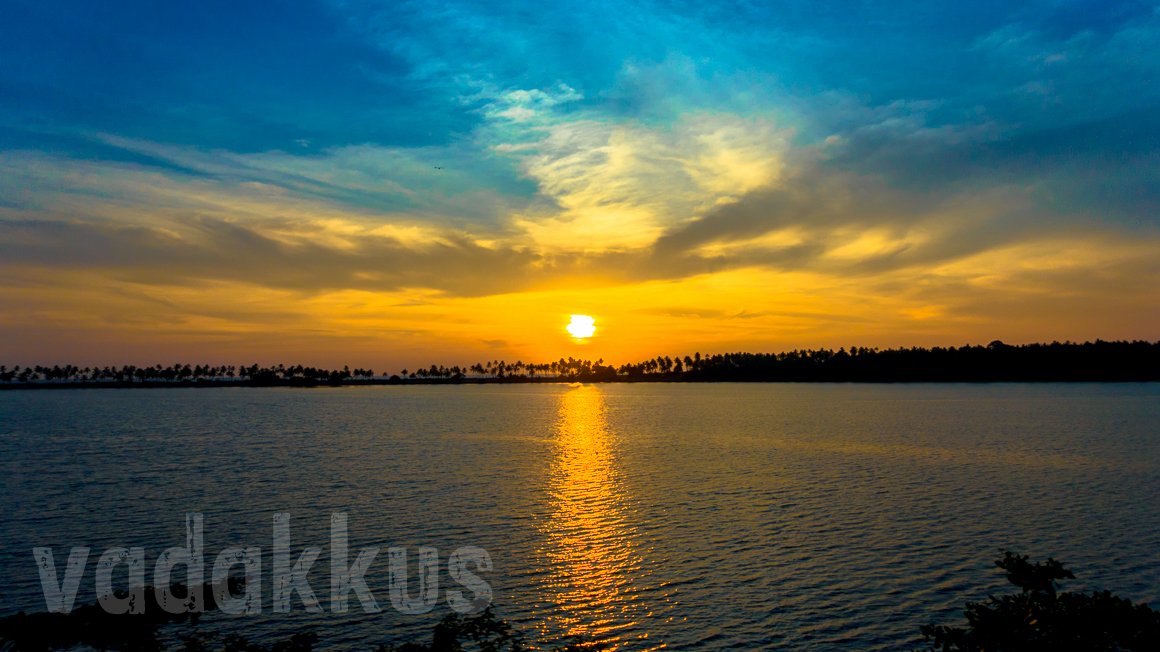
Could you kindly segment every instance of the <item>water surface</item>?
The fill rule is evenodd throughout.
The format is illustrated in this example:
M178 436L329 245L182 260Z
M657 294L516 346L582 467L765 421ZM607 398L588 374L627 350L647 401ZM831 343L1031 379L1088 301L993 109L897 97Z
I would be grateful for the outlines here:
M424 633L447 610L444 603L428 615L402 615L389 608L386 546L436 547L443 558L461 545L489 550L495 568L488 574L499 614L548 642L585 634L612 641L621 649L904 649L917 643L918 626L933 619L956 620L963 602L1004 588L990 564L1002 548L1063 559L1081 576L1075 588L1100 586L1155 605L1160 589L1160 384L929 385L619 384L419 387L26 391L0 392L0 570L7 581L0 602L2 612L45 609L31 547L53 545L61 570L70 545L95 549L79 601L92 601L92 565L100 551L114 545L145 546L150 557L184 542L184 513L204 513L208 556L232 544L270 548L272 514L291 513L293 546L327 546L331 512L349 513L351 547L383 546L367 577L384 613L344 613L266 615L222 622L263 641L311 625L327 646L363 648ZM329 608L328 559L324 551L310 580Z

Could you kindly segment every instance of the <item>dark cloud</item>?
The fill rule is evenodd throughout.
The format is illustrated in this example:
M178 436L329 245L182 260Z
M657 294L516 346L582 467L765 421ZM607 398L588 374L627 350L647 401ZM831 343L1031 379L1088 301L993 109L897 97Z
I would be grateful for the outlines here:
M498 288L494 278L512 278L512 270L525 270L532 257L510 250L493 250L475 244L465 237L452 237L415 249L388 238L367 238L351 249L341 249L306 240L293 243L278 240L245 225L209 218L187 220L176 234L172 226L157 228L97 221L71 221L49 220L0 221L0 256L5 267L49 267L55 270L89 271L129 282L164 285L189 285L207 281L228 281L310 292L344 289L388 290L409 287L433 288L456 294L484 294Z
M923 192L936 191L947 193L998 183L1029 183L1043 180L1085 185L1079 176L1116 176L1141 168L1156 172L1160 166L1160 110L1159 106L1098 119L1044 128L1024 128L1017 130L980 127L953 129L926 129L912 122L870 125L852 129L844 135L839 145L827 150L824 165L827 169L877 175L889 180L896 187Z
M941 263L1045 234L1041 213L1017 194L993 191L979 196L904 192L886 184L881 178L830 172L822 167L785 179L778 186L751 193L692 222L669 231L655 244L655 257L689 261L706 245L736 243L735 250L714 260L725 267L764 266L777 269L817 271L849 276L879 273L895 269ZM826 255L864 233L875 233L885 239L882 249L849 259L835 259ZM802 242L780 247L746 246L747 241L788 228Z

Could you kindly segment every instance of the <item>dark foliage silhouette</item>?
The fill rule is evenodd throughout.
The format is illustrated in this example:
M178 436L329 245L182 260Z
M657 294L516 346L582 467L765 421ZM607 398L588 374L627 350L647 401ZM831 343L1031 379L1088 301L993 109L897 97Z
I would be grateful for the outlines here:
M157 601L153 586L146 586L142 592L145 599L139 614L112 614L96 603L82 605L67 613L20 613L0 619L0 650L16 652L40 652L84 646L102 650L122 650L128 652L159 652L165 648L156 636L159 626L186 622L197 625L200 615L196 612L173 614L163 609ZM210 612L218 609L214 597L219 587L207 582L200 591L206 602L204 611ZM244 580L230 578L227 590L235 595L241 592ZM171 586L174 596L188 595L187 589L178 582ZM113 596L124 600L129 594L125 591L114 591Z
M731 353L684 356L661 356L641 362L612 366L601 360L566 358L544 363L496 360L461 366L432 365L389 375L362 368L335 370L298 365L258 365L218 366L177 363L170 366L136 367L18 366L0 366L0 389L29 388L210 386L303 386L381 384L430 384L476 382L636 382L649 381L694 382L930 382L1160 381L1160 341L1094 342L1008 345L996 340L985 346L883 349L860 347L793 351L777 353Z
M1008 581L1021 590L1017 594L991 596L984 602L968 602L965 610L966 626L927 625L921 629L929 650L945 652L1027 652L1050 651L1069 652L1160 651L1160 613L1105 591L1088 593L1058 592L1058 583L1065 579L1074 579L1072 572L1054 559L1033 563L1026 557L1007 552L995 564L1006 573Z

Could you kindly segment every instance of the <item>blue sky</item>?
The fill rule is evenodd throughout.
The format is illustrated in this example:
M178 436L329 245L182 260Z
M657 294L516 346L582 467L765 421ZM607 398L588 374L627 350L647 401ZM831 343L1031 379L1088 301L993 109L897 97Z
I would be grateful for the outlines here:
M772 109L790 113L802 123L804 139L852 129L875 118L860 110L910 102L925 126L994 123L1007 135L1117 118L1156 105L1156 5L1152 3L782 3L766 6L689 3L591 3L579 8L536 2L487 7L450 3L301 2L289 7L269 2L22 2L9 2L0 37L6 140L66 148L60 136L96 132L236 151L294 149L304 139L315 148L371 143L387 146L441 145L469 136L481 123L480 107L488 89L548 89L564 83L584 97L575 106L622 118L665 120L687 109Z
M69 339L77 326L57 322L79 275L102 279L101 292L149 291L169 302L166 315L192 324L171 341L194 352L208 339L201 308L173 301L174 292L211 282L299 292L306 300L340 291L482 297L553 288L619 288L750 269L855 285L887 300L896 287L937 283L958 305L913 295L915 314L939 314L939 327L882 321L860 334L886 344L898 330L919 340L986 337L1010 316L994 307L1016 298L973 295L969 284L1012 271L1013 247L1033 247L1038 255L1093 241L1091 261L1053 260L1054 271L1089 263L1074 291L1101 294L1121 277L1154 278L1160 191L1160 83L1160 9L1151 2L879 3L514 2L490 5L440 2L65 2L9 0L0 26L0 246L10 278L2 292ZM1134 291L1126 289L1104 323L1054 331L1023 318L1013 337L1157 335L1141 324L1153 315ZM947 281L945 269L1005 252L1005 268ZM753 330L727 340L684 338L681 344L794 344L794 335L766 343ZM1061 290L1039 270L1031 295L1047 300ZM33 322L10 319L7 328L25 338ZM504 268L484 279L471 271L479 265ZM254 267L224 265L248 251ZM107 317L107 342L121 325ZM233 326L266 323L253 314ZM143 271L169 260L168 272ZM908 269L909 280L885 279ZM1072 313L1055 306L1056 321Z

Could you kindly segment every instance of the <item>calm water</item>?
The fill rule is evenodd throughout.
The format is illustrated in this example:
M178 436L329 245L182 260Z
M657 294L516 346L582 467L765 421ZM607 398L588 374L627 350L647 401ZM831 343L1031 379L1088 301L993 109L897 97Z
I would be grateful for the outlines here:
M495 568L482 576L492 585L499 614L548 641L570 634L595 634L628 649L903 649L916 643L918 626L935 618L955 620L963 602L1004 587L990 564L1001 548L1064 559L1081 577L1072 587L1103 586L1136 600L1160 603L1160 385L649 385L400 387L328 389L92 390L0 393L0 573L0 612L45 609L31 547L53 545L62 573L68 546L87 545L95 549L77 603L93 601L92 578L97 553L112 545L144 546L150 556L184 542L184 513L205 513L207 557L232 544L270 548L272 514L291 512L293 547L327 546L331 511L349 512L351 548L398 546L435 546L443 557L466 544L489 550ZM326 645L360 648L425 632L446 611L445 602L430 614L406 617L389 608L385 548L366 576L385 612L343 614L305 614L296 599L294 613L219 621L262 640L313 625ZM324 551L310 580L329 608L328 558Z

